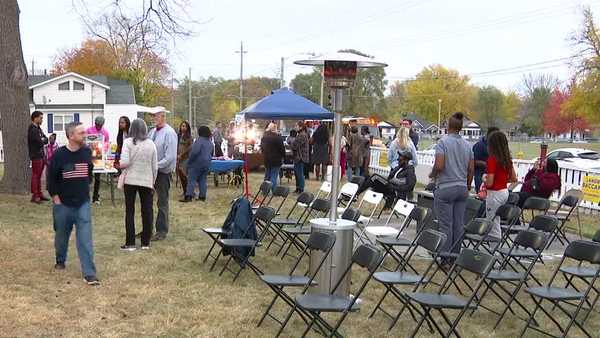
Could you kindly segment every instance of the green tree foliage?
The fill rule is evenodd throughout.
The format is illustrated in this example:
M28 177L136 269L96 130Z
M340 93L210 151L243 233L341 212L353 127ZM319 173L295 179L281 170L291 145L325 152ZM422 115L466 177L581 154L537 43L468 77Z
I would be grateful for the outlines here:
M298 94L303 96L307 98L316 104L320 104L321 76L322 78L320 67L314 67L312 72L304 74L301 73L296 75L292 80L290 84L292 89ZM325 87L324 96L324 105L326 100L328 92Z
M493 86L484 86L486 87L479 88L477 92L477 96L474 107L476 113L474 117L483 127L488 128L491 126L497 126L504 121L504 107L505 99L504 94L500 90Z
M442 99L442 119L445 119L449 113L457 111L465 112L468 114L472 112L473 100L476 94L476 89L469 84L469 77L465 75L461 75L458 71L446 68L440 65L432 65L425 68L416 75L415 79L407 80L402 83L397 85L405 88L403 93L405 102L404 109L414 112L418 115L431 122L437 122L438 116L438 99Z
M543 131L543 113L546 109L551 99L552 93L559 84L558 78L548 74L539 74L537 75L529 74L524 76L522 85L523 89L523 108L521 111L521 122L520 131L526 133L531 136L537 135L541 135Z

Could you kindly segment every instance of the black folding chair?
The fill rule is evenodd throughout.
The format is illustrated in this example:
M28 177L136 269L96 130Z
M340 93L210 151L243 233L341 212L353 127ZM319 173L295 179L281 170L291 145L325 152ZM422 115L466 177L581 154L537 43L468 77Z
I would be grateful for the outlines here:
M553 240L558 239L562 245L568 244L570 242L566 235L566 225L574 211L577 210L580 200L578 196L573 194L566 195L561 199L557 208L554 212L553 215L559 219L561 223L557 229L557 234ZM581 240L581 226L579 222L579 216L577 215L578 222L579 228L579 235ZM550 246L553 243L549 243ZM578 192L582 192L577 190L576 190Z
M437 231L428 229L421 232L418 236L415 245L411 246L404 257L402 265L395 271L388 271L376 272L372 277L377 281L383 284L386 290L369 316L370 319L378 310L393 319L387 331L392 329L395 325L406 307L407 301L401 290L398 289L399 286L413 286L412 292L416 291L422 286L430 282L429 275L439 252L443 244L446 239L446 235ZM418 248L424 248L433 258L423 271L416 274L406 272L406 265L410 262ZM382 307L382 303L386 297L390 292L403 306L394 316ZM408 308L412 317L416 320L412 309Z
M304 219L305 214L309 211L309 205L313 202L314 198L313 194L309 192L303 192L297 197L295 202L290 210L286 216L282 218L283 217L274 218L271 223L272 226L276 228L272 238L267 247L267 251L273 243L274 244L281 248L287 239L281 232L282 227L287 226L292 226L299 225ZM296 218L294 214L298 209L302 209L300 213ZM277 243L278 238L282 240L281 244Z
M264 204L268 197L271 192L273 186L272 182L266 180L262 182L257 191L250 202L251 205L253 210L257 209Z
M517 225L521 214L521 210L516 204L506 203L498 208L496 212L496 217L499 217L502 232L502 236L501 240L500 247L510 246L512 243L510 235L515 234L524 229L518 231L515 229L522 226Z
M390 257L395 261L396 265L391 271L397 270L400 265L404 262L403 254L397 250L402 247L406 248L412 246L422 231L426 229L426 225L432 216L432 212L429 208L419 207L417 206L412 209L407 219L403 222L403 226L397 236L393 237L388 236L386 237L376 237L376 243L384 249L385 253L384 257ZM416 232L415 238L411 240L401 237L402 234L414 219ZM416 273L416 270L409 263L407 266ZM395 213L393 209L391 213ZM391 214L388 220L391 219Z
M330 294L303 294L295 297L294 311L298 311L310 318L310 322L301 337L306 336L313 326L317 325L319 331L323 331L324 335L330 337L342 337L338 330L350 311L358 311L359 307L357 301L376 270L380 264L383 256L382 252L376 247L369 244L358 246L352 256L351 263L347 266L332 290ZM338 288L348 275L354 265L363 268L367 270L367 275L362 282L354 285L359 285L356 292L351 296L346 296L335 294ZM333 325L329 324L321 315L323 313L340 313L341 315ZM291 317L293 311L289 313L277 335L278 337Z
M217 242L221 247L220 255L227 251L230 255L219 274L220 277L226 270L234 274L233 282L239 277L242 270L247 266L251 268L255 272L262 275L262 271L250 261L250 257L254 255L254 252L257 247L262 241L267 232L268 231L261 231L257 239L248 239L246 236L251 227L248 227L242 237L243 238L220 238ZM275 210L270 207L260 207L256 212L254 219L256 224L261 224L260 228L268 229L269 224L275 215ZM237 263L238 267L237 271L230 269L228 264L233 260Z
M286 239L277 253L278 256L286 244L288 245L282 254L281 259L289 255L288 253L291 248L294 247L301 252L304 248L306 244L302 236L308 236L311 232L311 227L307 224L310 219L314 217L320 217L326 215L329 211L330 206L329 201L323 199L317 198L311 204L308 209L308 211L305 215L303 220L297 226L285 227L281 228L281 232L286 238ZM291 255L289 256L296 257Z
M516 192L511 192L513 191L509 192L508 200L507 200L506 204L508 204L517 206L519 199L520 198L518 193Z
M457 337L461 337L457 330L457 326L464 315L467 311L476 308L474 301L486 277L493 267L495 259L492 255L475 250L466 248L462 250L437 293L415 292L406 293L405 296L411 305L415 307L419 306L422 310L421 317L410 336L413 337L418 333L424 321L426 320L433 325L441 337L449 337L453 332ZM449 289L455 282L457 276L462 276L465 272L469 272L475 275L477 281L468 297L462 297L447 293ZM430 312L435 309L441 316L443 320L449 327L448 331L444 332L438 323L437 323ZM445 310L460 310L459 314L454 320L450 320Z
M499 269L492 270L487 276L485 282L486 286L479 300L479 306L499 316L494 326L495 330L509 310L514 316L517 316L511 305L514 301L528 316L532 313L518 300L517 295L524 284L526 284L534 267L541 257L542 252L546 245L548 237L546 233L531 230L527 230L518 233L508 253L500 264ZM537 255L535 258L530 260L524 271L515 271L511 269L507 269L508 262L511 258L512 252L518 249L524 249L534 251ZM503 305L502 309L498 311L481 303L488 291L490 291L500 300ZM525 318L516 317L524 320L528 320ZM508 290L510 286L513 290Z
M571 242L567 247L563 256L559 264L555 270L547 285L538 287L533 287L525 289L535 303L535 307L520 335L521 338L529 328L549 336L556 337L566 337L573 325L577 326L583 334L589 337L597 336L597 332L593 336L585 329L584 325L585 319L581 321L576 320L579 314L582 310L590 312L591 308L584 306L594 285L600 274L600 269L598 269L600 262L600 244L591 241L577 240ZM556 280L556 276L567 259L575 261L579 263L587 262L597 270L585 288L578 291L574 288L554 286ZM541 310L545 315L559 330L561 334L558 336L546 331L541 326L531 325L538 310ZM563 313L569 320L566 326L563 327L556 317L555 313L547 309L543 305L544 301L551 303ZM574 311L565 306L575 307Z
M571 189L566 191L562 199L569 198L574 198L575 200L571 200L568 204L559 205L559 207L555 210L554 214L560 221L568 222L574 214L577 220L579 238L582 239L582 231L579 210L579 204L583 199L583 192L579 189ZM574 208L572 206L575 201L576 199L576 205Z
M271 196L268 201L267 206L272 206L271 203L273 203L273 199L277 198L280 200L279 203L275 209L276 213L278 216L281 210L281 209L287 200L288 196L289 196L290 188L286 186L280 185L279 185L274 188L273 188Z
M521 219L521 224L525 226L527 225L525 218L525 213L529 210L531 213L532 220L536 214L546 214L550 207L550 201L547 199L539 197L531 196L525 201L522 208Z
M478 217L480 211L483 205L483 201L473 197L468 197L466 203L466 207L464 217L464 224L467 224L474 219Z
M292 308L294 307L294 299L283 288L303 288L301 293L303 293L311 286L317 285L314 279L324 263L335 243L336 239L335 234L315 231L310 234L307 241L307 245L294 264L288 274L282 275L259 275L260 279L275 293L275 295L257 324L258 328L267 316L271 318L281 325L284 323L274 316L271 311L277 299L281 299ZM322 256L313 272L307 271L302 275L295 274L303 258L308 254L312 254L313 251L320 251Z
M361 211L356 208L350 206L344 211L340 217L343 219L348 220L355 222L357 222L361 215Z

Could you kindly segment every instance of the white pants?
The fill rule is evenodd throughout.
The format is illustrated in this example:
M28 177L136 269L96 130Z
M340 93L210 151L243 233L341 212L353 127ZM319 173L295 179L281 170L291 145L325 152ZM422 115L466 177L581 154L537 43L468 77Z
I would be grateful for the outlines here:
M488 234L492 237L501 238L502 235L499 217L495 217L496 212L498 208L506 203L508 199L509 193L507 189L501 190L487 190L486 205L486 219L487 219L493 222L491 232Z

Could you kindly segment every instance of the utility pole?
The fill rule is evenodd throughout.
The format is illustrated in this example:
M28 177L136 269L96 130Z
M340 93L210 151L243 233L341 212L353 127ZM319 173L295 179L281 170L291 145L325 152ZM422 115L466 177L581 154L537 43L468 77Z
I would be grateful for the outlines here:
M192 90L191 71L191 67L189 68L188 81L188 88L189 102L188 107L189 105L189 112L188 110L189 117L189 121L190 126L193 126L192 115ZM192 130L194 129L193 127Z
M171 113L173 117L175 113L174 110L174 101L175 103L174 96L174 75L172 71L171 74Z
M240 90L239 101L240 111L242 111L244 107L243 106L243 55L248 52L243 50L243 41L241 41L240 44L240 50L235 52L240 54Z
M441 135L441 108L442 98L438 99L438 135Z
M31 74L29 75L35 75L35 62L33 57L32 59L31 70Z
M324 91L324 66L321 71L321 78L320 95L320 106L323 107Z
M280 79L280 88L283 88L285 86L284 73L285 61L284 57L281 57L281 62Z

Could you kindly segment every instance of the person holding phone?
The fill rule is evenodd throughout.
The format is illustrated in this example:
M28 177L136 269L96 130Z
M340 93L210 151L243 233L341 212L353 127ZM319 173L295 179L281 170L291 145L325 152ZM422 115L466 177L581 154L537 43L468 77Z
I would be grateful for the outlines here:
M516 174L514 169L506 135L500 131L495 131L487 136L487 146L489 155L487 160L486 167L485 183L487 191L486 202L486 218L493 222L492 228L488 236L498 238L502 237L501 227L495 216L497 209L502 205L506 204L509 194L507 187L508 183L517 181Z
M561 186L561 180L558 172L559 170L557 161L553 159L547 159L545 160L538 160L530 171L525 176L523 185L519 194L519 199L518 206L522 207L527 199L532 196L544 198L549 198L555 190L560 190Z

